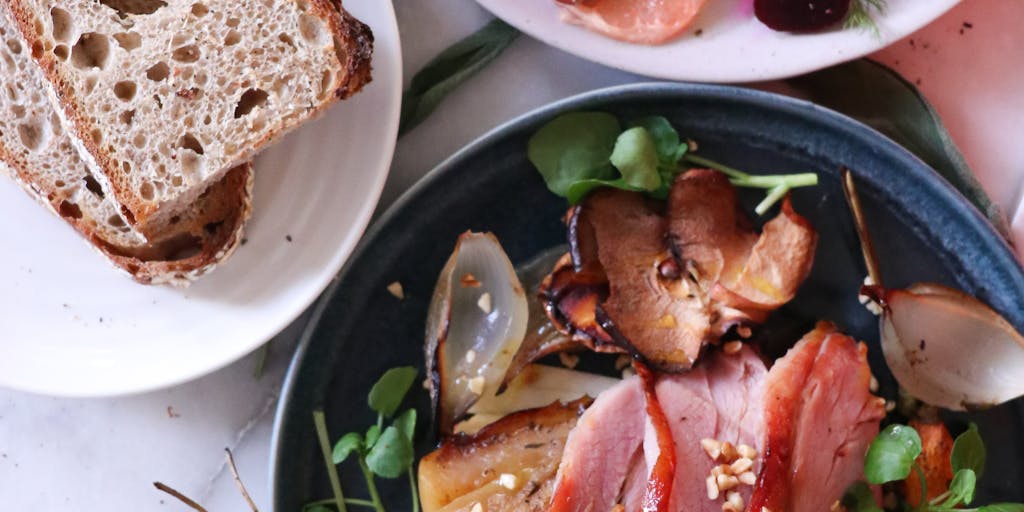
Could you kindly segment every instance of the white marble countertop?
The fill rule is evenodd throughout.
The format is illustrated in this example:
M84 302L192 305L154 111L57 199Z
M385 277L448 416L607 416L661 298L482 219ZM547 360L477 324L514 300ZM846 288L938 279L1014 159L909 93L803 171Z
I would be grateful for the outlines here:
M196 499L211 511L247 511L247 506L238 493L224 463L223 448L233 449L240 472L260 510L269 511L268 463L273 412L294 343L306 320L303 316L273 342L263 377L253 376L255 359L252 355L216 373L178 387L137 396L103 399L60 399L0 389L0 510L90 511L190 510L152 487L157 479ZM1017 26L1024 15L1024 1L968 0L933 24L875 56L916 83L937 108L984 186L1013 220L1017 238L1024 246L1024 146L1018 141L1024 125L1024 68L1024 37ZM506 53L447 100L431 118L400 141L381 207L385 207L434 165L472 139L505 120L556 99L603 86L639 81L645 79L587 62L521 36ZM395 0L403 42L406 79L441 49L483 24L490 17L470 0Z

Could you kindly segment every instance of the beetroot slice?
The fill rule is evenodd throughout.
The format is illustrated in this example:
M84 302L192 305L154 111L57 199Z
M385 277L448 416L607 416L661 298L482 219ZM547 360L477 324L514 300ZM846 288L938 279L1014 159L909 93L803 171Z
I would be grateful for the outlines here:
M755 14L760 21L775 31L804 32L821 30L829 27L845 19L850 7L850 0L755 0L754 4Z

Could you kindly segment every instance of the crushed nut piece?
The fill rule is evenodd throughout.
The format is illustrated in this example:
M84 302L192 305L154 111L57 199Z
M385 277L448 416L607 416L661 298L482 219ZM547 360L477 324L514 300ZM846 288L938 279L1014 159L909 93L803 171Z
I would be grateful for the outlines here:
M470 512L483 512L483 507L481 503L477 502L472 505L471 510Z
M879 388L879 383L877 379L872 374L869 385L869 390L873 393L877 393Z
M559 357L561 364L565 367L571 369L575 368L578 364L580 359L578 355L568 353L564 352L560 352Z
M475 359L476 356L476 352L471 349L467 351L465 355L465 359L467 363L473 363Z
M503 487L510 490L514 490L517 485L517 478L515 474L504 473L499 476L499 484Z
M387 286L388 292L400 300L404 299L404 291L402 286L400 282L394 281Z
M718 487L720 491L727 491L736 487L739 485L739 481L737 477L732 475L724 474L716 476L716 482Z
M730 463L736 459L739 455L736 448L732 443L728 442L722 443L721 451L724 462Z
M737 491L732 491L727 494L726 499L728 504L733 506L737 511L742 511L744 507L744 501L742 497Z
M753 460L757 458L757 451L749 445L744 444L740 444L737 448L738 453L743 457Z
M745 339L749 338L752 334L752 329L748 326L744 325L736 326L736 332L740 337Z
M492 305L491 296L488 292L484 292L480 297L477 302L478 307L485 313L489 314L492 309Z
M746 471L738 476L738 479L742 484L751 486L755 485L756 481L756 475L751 471Z
M740 457L733 462L730 467L732 474L737 475L741 474L749 470L753 465L752 459L744 457Z
M716 478L713 476L708 476L706 479L707 495L709 500L716 500L719 496L720 492L716 482Z
M830 508L830 511L835 512L840 510L841 508L841 503L839 500L835 500L832 504Z
M468 380L467 384L470 391L477 395L481 395L483 392L485 384L485 380L483 376L478 376Z
M716 460L720 457L721 453L721 443L715 439L705 438L700 441L701 446L707 454L712 460Z
M742 348L743 344L739 341L731 341L724 344L723 349L726 354L731 355L738 353Z

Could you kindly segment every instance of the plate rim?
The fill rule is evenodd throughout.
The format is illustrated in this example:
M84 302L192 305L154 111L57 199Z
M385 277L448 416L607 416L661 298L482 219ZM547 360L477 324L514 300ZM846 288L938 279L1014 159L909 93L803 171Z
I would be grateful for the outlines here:
M381 156L380 163L381 171L375 174L370 186L366 191L368 201L356 215L348 231L343 235L320 276L314 279L309 289L315 291L289 304L289 311L260 336L232 351L232 355L204 365L198 365L173 377L117 386L52 385L50 380L31 382L14 382L0 378L0 388L52 397L73 398L103 398L132 396L166 389L199 379L224 368L240 360L274 338L319 300L331 286L341 269L354 254L375 212L390 172L396 147L403 82L403 55L396 13L391 2L368 1L366 5L373 5L384 16L386 32L394 37L386 68L394 79L391 83L380 82L388 88L386 94L394 105L394 115L386 118L384 132L387 136L380 141ZM377 59L372 65L383 68Z
M688 95L711 100L737 100L765 105L798 115L814 117L816 121L845 126L844 130L858 131L880 143L876 149L913 164L908 166L932 192L958 206L971 225L982 230L1000 250L999 259L1016 266L1024 277L1024 270L1014 256L1012 248L975 206L944 178L915 155L880 132L841 113L805 100L770 92L732 85L648 81L600 88L566 97L543 105L504 122L480 135L435 166L398 197L374 222L366 232L333 283L326 289L318 300L300 337L284 377L273 420L268 467L268 481L271 503L276 509L279 499L279 466L284 457L283 437L285 429L295 421L288 418L295 401L296 385L305 362L305 357L315 339L315 335L332 299L344 286L351 264L360 260L363 255L390 225L392 220L435 182L456 168L461 160L519 127L532 124L543 118L600 100L627 97L631 95L662 94Z
M799 64L760 73L740 71L727 72L702 72L702 68L682 68L682 72L671 72L638 64L641 60L626 60L618 62L610 62L605 59L596 59L586 55L581 46L564 47L555 44L555 38L542 30L537 29L530 23L509 19L501 9L494 7L504 0L476 0L477 4L489 13L549 47L563 51L582 59L622 71L660 80L676 80L723 84L778 80L816 71L835 65L854 60L883 49L927 26L960 4L964 0L948 0L949 4L937 10L929 17L898 31L871 38L873 43L856 46L851 53L836 52L828 58L824 58L809 65ZM609 42L632 46L636 48L651 48L650 46L620 42L606 37ZM658 48L681 43L681 38L653 48ZM801 34L784 33L789 37L800 37ZM563 22L566 27L579 29ZM536 1L553 1L551 0L532 0Z

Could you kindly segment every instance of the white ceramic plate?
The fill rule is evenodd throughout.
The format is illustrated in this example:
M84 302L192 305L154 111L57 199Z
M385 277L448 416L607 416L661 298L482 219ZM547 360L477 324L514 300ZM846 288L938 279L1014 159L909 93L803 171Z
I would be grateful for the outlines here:
M646 46L619 42L560 21L560 9L553 0L477 0L481 5L520 30L552 46L601 64L644 75L666 79L724 83L757 81L784 78L812 71L869 54L921 28L957 4L960 0L890 0L883 16L875 16L879 30L878 37L865 30L836 30L822 33L797 35L773 31L759 22L753 15L752 0L708 0L705 8L683 36L677 40L661 46ZM693 35L699 28L701 36Z
M386 179L396 140L402 83L399 35L391 2L376 0L346 0L344 7L371 27L375 37L373 80L361 93L331 109L325 117L298 130L257 158L253 216L246 230L247 241L225 264L186 290L138 285L117 272L64 223L38 205L12 182L0 180L0 386L54 395L95 396L141 392L180 383L222 367L258 347L290 323L319 295L343 264L366 227Z

